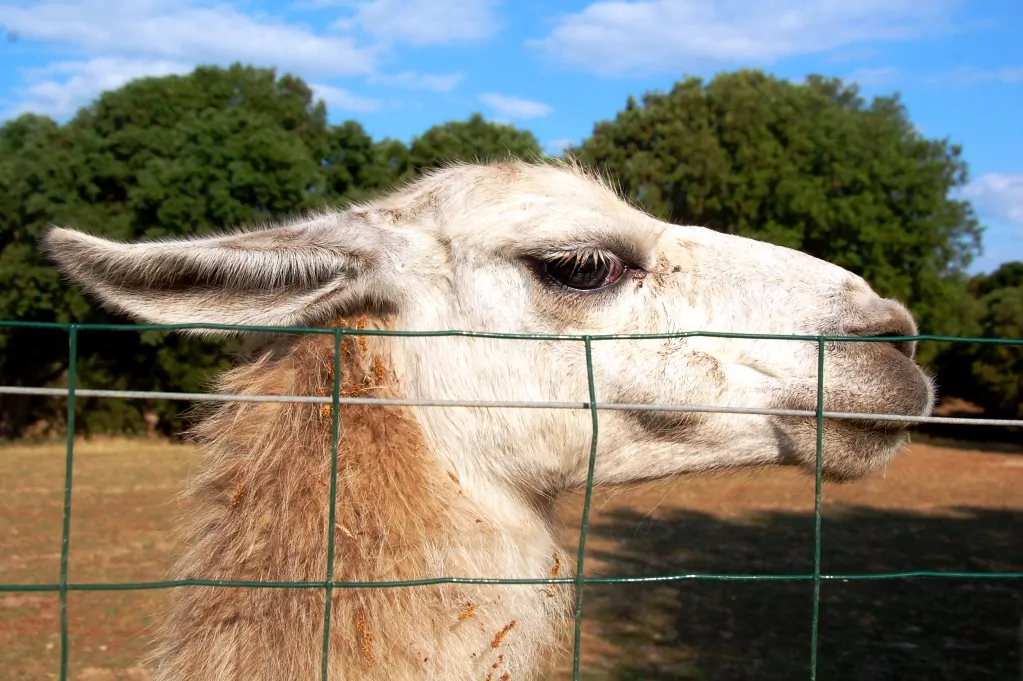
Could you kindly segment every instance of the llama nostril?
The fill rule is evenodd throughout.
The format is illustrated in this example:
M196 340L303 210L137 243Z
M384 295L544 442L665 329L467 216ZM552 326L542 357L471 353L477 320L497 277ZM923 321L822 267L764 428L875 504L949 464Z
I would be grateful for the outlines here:
M905 355L911 359L915 356L916 343L913 341L889 341L889 344L896 348L899 352ZM866 338L879 338L898 337L906 335L913 335L893 331L891 332L876 333L862 336Z
M865 338L884 338L917 335L917 324L910 312L897 302L881 299L875 299L864 310L860 307L860 315L856 323L843 325L843 334ZM911 360L917 356L917 343L913 341L890 341L891 346Z
M869 323L846 331L848 335L869 338L880 338L914 336L918 334L916 324L912 316L904 306L892 300L880 300ZM915 358L916 341L891 341L892 346L911 359Z

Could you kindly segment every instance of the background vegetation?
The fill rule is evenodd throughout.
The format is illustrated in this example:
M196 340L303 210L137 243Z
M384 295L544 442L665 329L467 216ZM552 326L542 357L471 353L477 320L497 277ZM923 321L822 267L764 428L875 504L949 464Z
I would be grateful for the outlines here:
M980 248L982 230L969 204L952 196L968 179L960 148L946 140L927 139L914 127L897 96L864 101L853 86L814 75L801 85L746 70L721 75L709 82L687 78L668 91L630 99L614 119L596 123L590 136L565 153L612 176L630 198L666 220L696 224L796 248L866 276L879 292L907 302L925 333L1023 338L1023 263L1009 263L987 276L967 277L966 270ZM408 144L393 139L373 140L356 120L329 125L325 107L302 80L270 70L236 65L226 69L202 66L189 75L142 79L105 94L62 126L44 116L26 114L0 127L0 320L123 322L66 285L37 248L37 239L50 224L66 224L119 240L198 234L290 216L313 208L364 199L448 160L544 155L532 133L473 117L432 127ZM206 342L157 332L81 334L79 386L201 392L213 369L227 367L238 341ZM1023 418L1023 348L926 344L920 358L938 374L942 394L969 400L993 416ZM0 385L65 385L68 339L62 332L0 329ZM84 433L180 432L183 403L80 400L80 427ZM62 409L53 399L0 396L0 437L13 438L61 428Z

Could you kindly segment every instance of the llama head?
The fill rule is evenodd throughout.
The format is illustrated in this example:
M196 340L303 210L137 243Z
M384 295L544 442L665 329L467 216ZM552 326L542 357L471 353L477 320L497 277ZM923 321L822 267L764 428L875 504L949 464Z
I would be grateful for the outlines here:
M489 165L459 165L437 171L376 201L278 226L211 237L132 244L115 243L67 229L50 230L44 244L68 276L112 308L155 323L218 323L272 326L320 324L359 314L387 315L393 328L589 335L694 332L851 336L916 335L915 323L902 304L879 297L858 275L800 252L703 228L664 223L630 206L605 185L573 167L509 162ZM818 342L697 336L683 338L593 340L591 356L597 400L611 402L814 410L817 406ZM815 417L639 410L601 411L595 480L606 484L662 478L690 471L776 464L816 465ZM548 495L585 481L592 425L587 411L506 408L422 407L415 411L429 442L465 476ZM391 341L402 392L410 397L469 400L588 401L585 346L578 341L501 340L466 337L402 338ZM825 343L823 408L830 411L927 415L933 406L933 384L915 363L913 343L833 342ZM854 479L881 468L906 442L905 424L827 419L823 431L823 471L830 480Z

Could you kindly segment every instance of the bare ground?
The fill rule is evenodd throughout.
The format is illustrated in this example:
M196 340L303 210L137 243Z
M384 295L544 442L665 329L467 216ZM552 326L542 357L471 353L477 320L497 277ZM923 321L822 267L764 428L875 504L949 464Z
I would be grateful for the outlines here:
M582 665L583 679L609 681L706 679L728 681L809 679L813 582L688 579L657 583L587 586L585 590ZM822 555L823 573L871 573L927 569L964 572L1023 571L1023 455L912 445L885 474L845 487L825 486ZM650 485L615 494L595 493L584 573L593 576L685 574L808 574L813 572L813 480L792 471L774 470L751 474L694 477L669 485ZM1023 589L1022 580L930 577L907 580L824 580L821 590L818 679L832 681L1019 680ZM147 441L112 440L78 443L75 458L69 569L70 582L160 581L175 549L170 531L178 507L174 497L196 459L190 448ZM41 584L58 582L65 454L61 445L0 447L0 584ZM150 627L166 602L167 590L70 593L68 600L70 678L82 681L145 681L149 675L139 663ZM51 592L0 592L0 669L5 680L56 679L60 652L58 596ZM565 543L577 543L581 498L564 502ZM565 657L555 678L570 679L571 656Z

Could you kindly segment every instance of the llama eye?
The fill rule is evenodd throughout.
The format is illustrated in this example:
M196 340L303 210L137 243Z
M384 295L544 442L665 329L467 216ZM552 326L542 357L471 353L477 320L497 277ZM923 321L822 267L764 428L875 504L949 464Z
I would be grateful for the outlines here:
M580 290L594 290L612 285L621 278L627 268L621 261L614 257L603 253L585 252L570 255L564 258L544 263L544 271L550 278L568 288Z

